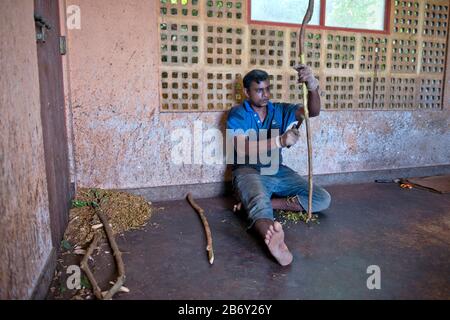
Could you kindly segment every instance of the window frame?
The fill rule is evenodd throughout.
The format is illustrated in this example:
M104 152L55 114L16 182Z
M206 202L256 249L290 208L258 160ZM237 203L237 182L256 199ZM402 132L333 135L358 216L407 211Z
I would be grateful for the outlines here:
M385 15L384 28L383 30L365 29L352 28L338 27L325 26L326 4L327 0L320 0L320 12L319 25L308 25L308 29L312 29L321 30L356 32L360 33L383 34L390 34L391 20L391 4L392 0L385 0ZM256 20L252 20L251 15L251 0L247 0L247 13L248 15L247 20L249 25L260 25L273 26L294 27L298 28L301 27L301 23L296 24L279 22L264 21Z

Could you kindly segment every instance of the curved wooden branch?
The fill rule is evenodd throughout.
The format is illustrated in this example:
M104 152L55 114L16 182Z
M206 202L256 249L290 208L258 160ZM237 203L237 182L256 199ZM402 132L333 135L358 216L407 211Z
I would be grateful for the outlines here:
M90 257L96 248L99 240L100 240L102 236L100 232L97 231L95 234L93 239L89 247L80 264L81 269L84 271L90 282L92 286L95 297L100 300L103 299L102 292L92 272L89 267L88 262L89 257Z
M308 159L308 184L309 188L308 207L307 211L308 213L308 218L307 222L311 221L312 215L312 207L313 185L313 174L312 153L311 132L309 119L308 98L308 92L307 87L305 83L303 83L303 101L305 122L307 137ZM314 0L309 0L308 7L302 22L299 35L299 44L300 64L306 64L305 57L304 43L305 39L305 27L310 21L312 17L314 9ZM296 127L299 128L300 125L300 121Z
M187 196L187 200L190 204L196 211L199 215L202 221L204 227L207 240L207 245L206 249L208 253L208 257L210 265L211 264L213 264L214 260L214 255L213 248L211 231L203 209L197 205L192 197L192 193L188 193Z
M116 242L114 236L111 226L108 220L101 210L102 209L96 208L96 213L102 223L109 242L112 249L115 260L118 270L118 277L115 283L102 299L108 300L112 299L115 293L119 292L125 281L125 269L121 251L120 251Z
M101 201L95 193L94 195L96 200L94 205L92 205L103 226L108 240L113 252L118 272L118 277L114 285L104 295L102 292L95 278L88 265L88 259L96 247L99 240L102 236L98 231L96 232L93 240L88 250L81 263L81 267L87 276L92 285L94 293L97 299L110 300L119 290L120 292L125 280L125 269L121 251L119 249L114 237L113 231L109 221L105 214L102 211L99 205Z

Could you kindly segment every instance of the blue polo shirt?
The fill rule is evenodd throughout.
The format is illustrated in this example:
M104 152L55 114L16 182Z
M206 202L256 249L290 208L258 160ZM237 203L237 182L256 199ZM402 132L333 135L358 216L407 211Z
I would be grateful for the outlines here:
M269 102L267 108L267 115L263 122L260 120L259 116L251 107L248 101L246 99L243 104L231 108L228 114L227 123L227 129L236 131L240 129L244 131L244 134L250 129L254 130L257 135L257 140L259 140L259 130L263 129L267 129L267 139L271 139L271 130L273 129L278 130L280 136L285 132L292 123L296 122L295 113L299 109L299 104L277 103ZM234 149L234 157L233 170L234 170L243 166L258 169L264 166L270 166L261 164L258 158L258 163L254 164L249 164L247 158L245 164L237 164L237 160L236 152ZM279 149L279 163L282 163L281 149Z

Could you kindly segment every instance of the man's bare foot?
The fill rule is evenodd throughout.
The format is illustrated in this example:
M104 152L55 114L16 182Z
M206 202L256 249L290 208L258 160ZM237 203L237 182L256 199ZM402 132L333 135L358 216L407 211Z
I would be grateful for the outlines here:
M292 261L293 257L287 246L284 241L284 232L280 223L276 221L273 225L270 226L266 233L265 238L265 242L274 258L278 261L280 265L285 266L289 265Z

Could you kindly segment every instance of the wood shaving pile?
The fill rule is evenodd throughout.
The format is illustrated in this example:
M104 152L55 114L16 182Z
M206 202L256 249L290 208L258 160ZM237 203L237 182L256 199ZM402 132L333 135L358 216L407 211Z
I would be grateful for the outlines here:
M74 246L86 247L92 241L95 231L100 228L104 232L100 221L95 213L94 207L98 206L108 218L111 224L114 234L119 234L129 230L142 228L146 225L152 213L151 203L147 201L142 197L123 192L99 189L91 189L81 188L72 202L72 208L69 215L69 223L64 236L64 239Z
M299 223L297 222L302 222L306 223L308 216L307 212L297 212L291 211L277 210L277 214L285 221L281 221L283 225L287 223L288 222L292 222L295 224ZM320 224L319 217L317 214L313 214L310 223L313 223Z

